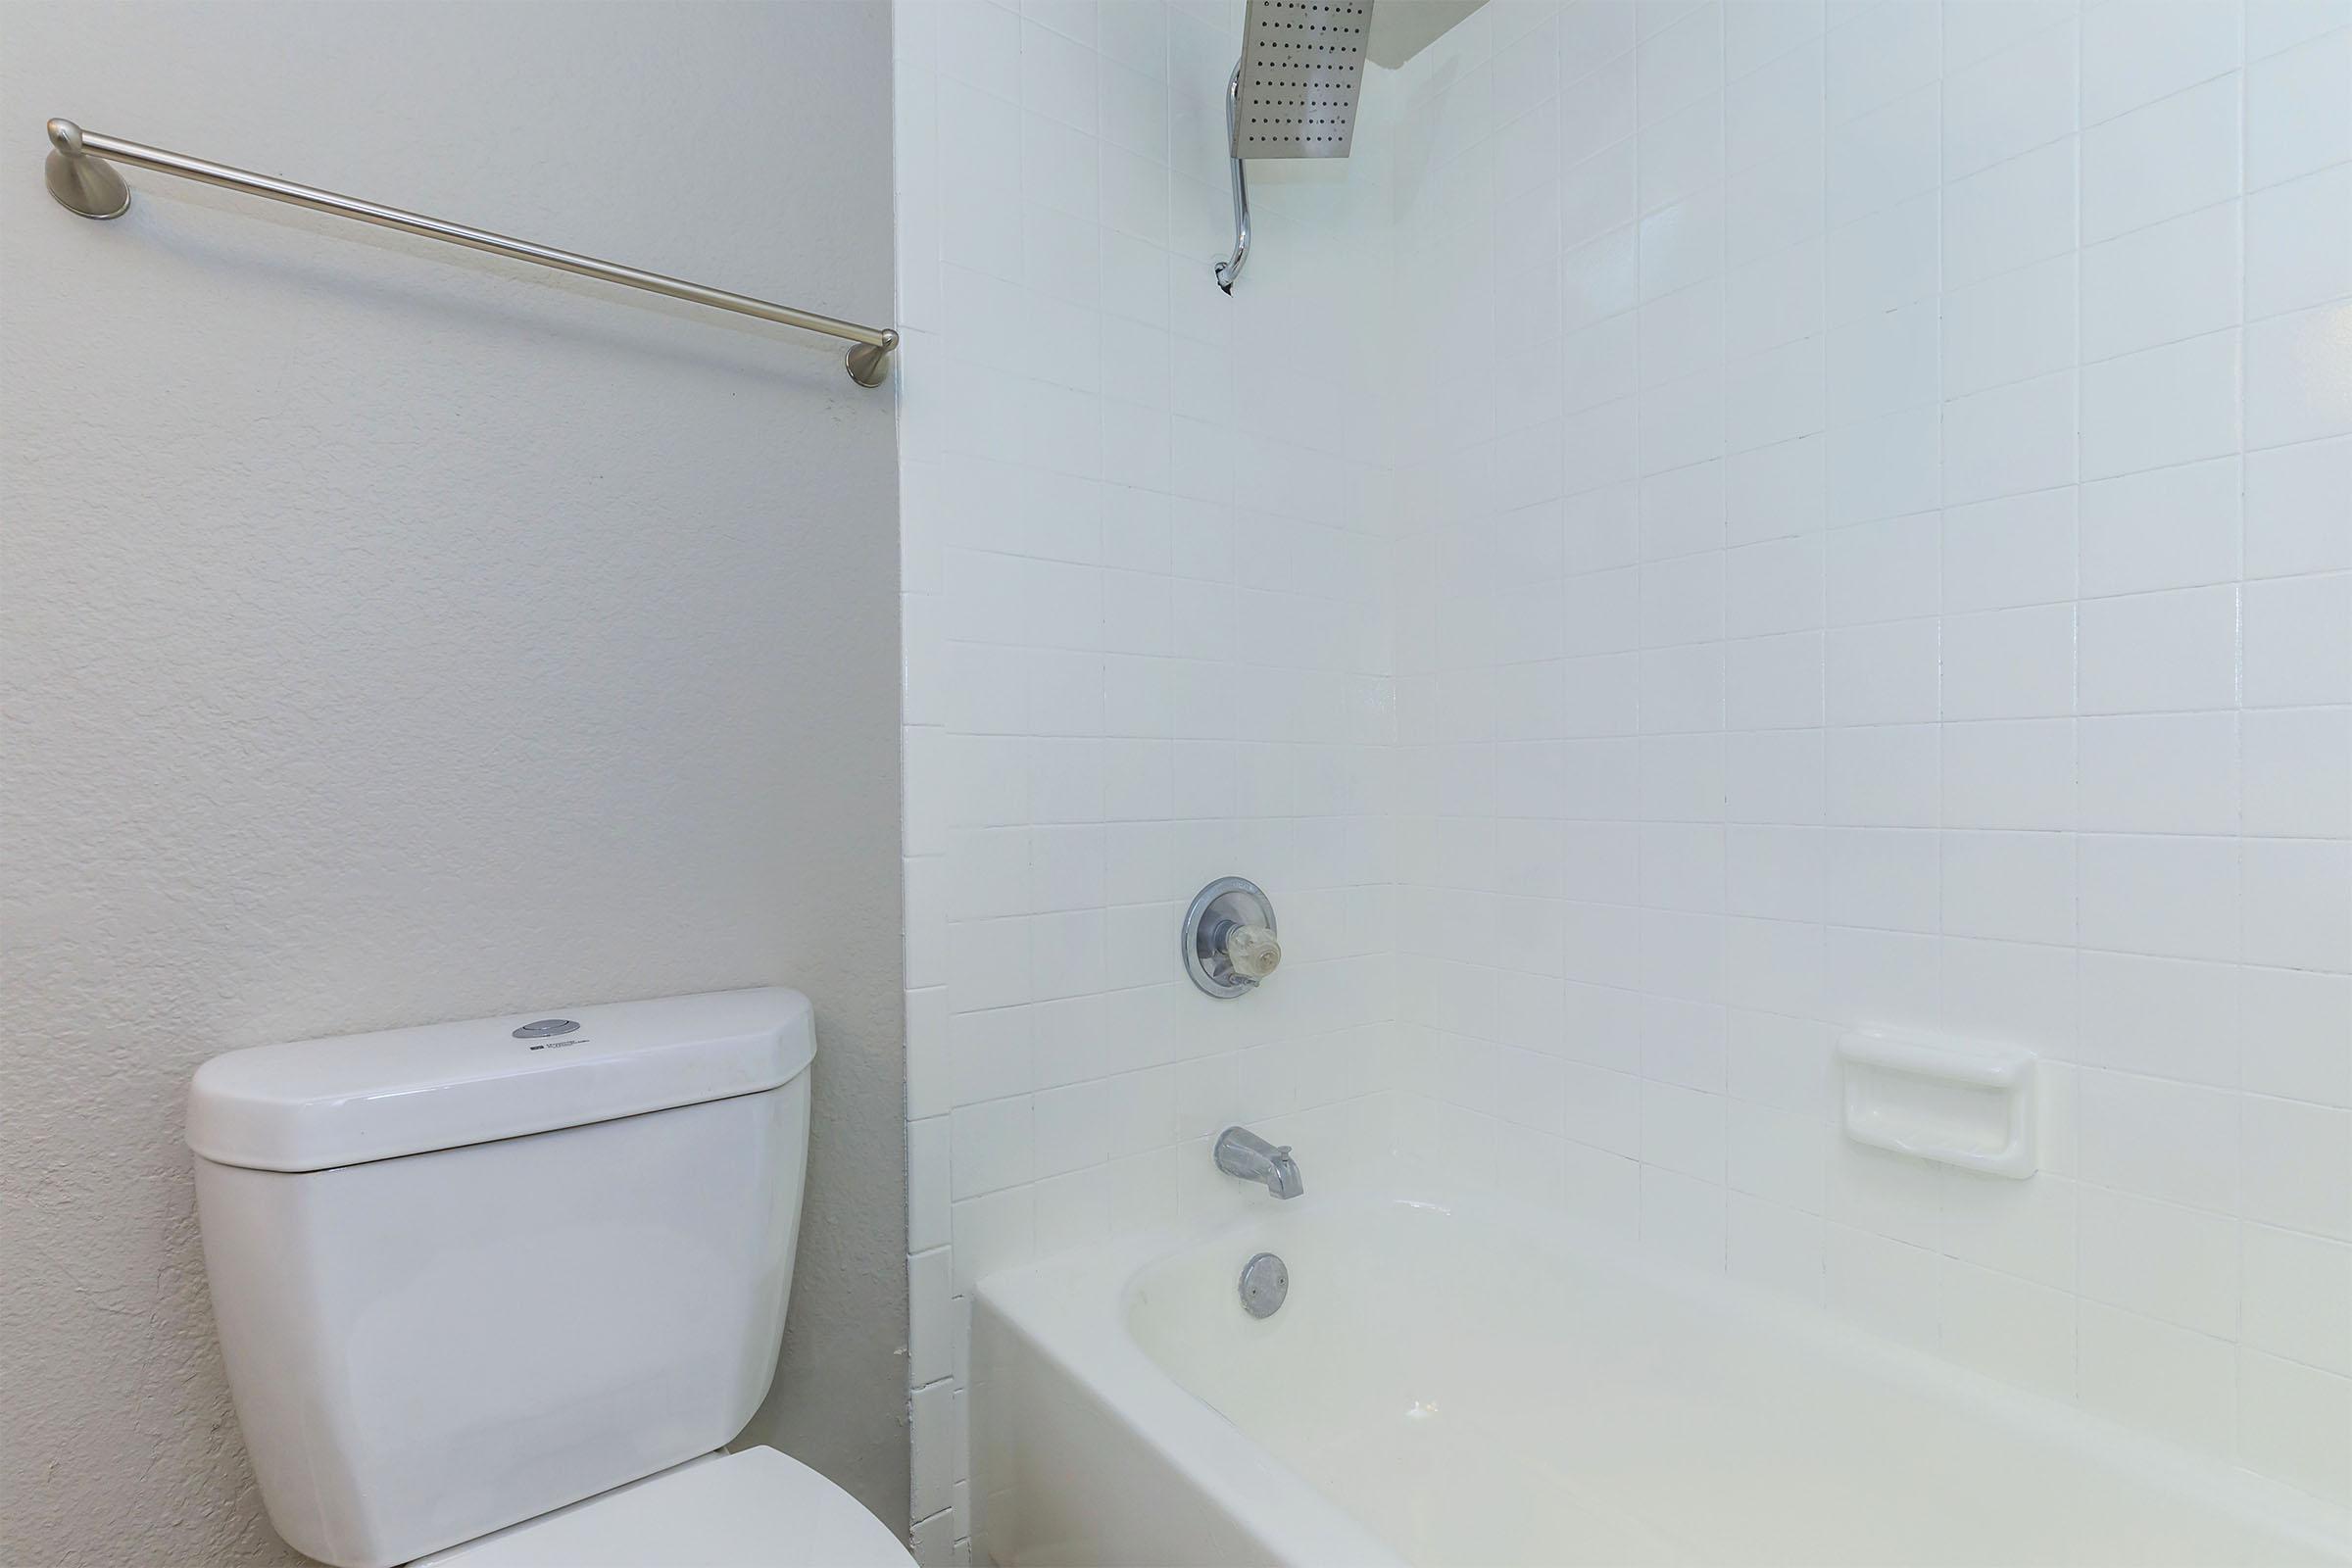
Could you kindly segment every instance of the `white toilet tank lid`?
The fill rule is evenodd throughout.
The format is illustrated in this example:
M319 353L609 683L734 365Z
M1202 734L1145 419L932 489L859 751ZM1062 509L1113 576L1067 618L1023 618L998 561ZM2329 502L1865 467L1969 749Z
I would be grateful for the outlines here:
M809 1001L793 989L761 988L570 1008L240 1050L204 1062L191 1081L186 1139L195 1153L216 1163L283 1172L315 1171L579 1125L773 1089L800 1075L813 1058L814 1037Z

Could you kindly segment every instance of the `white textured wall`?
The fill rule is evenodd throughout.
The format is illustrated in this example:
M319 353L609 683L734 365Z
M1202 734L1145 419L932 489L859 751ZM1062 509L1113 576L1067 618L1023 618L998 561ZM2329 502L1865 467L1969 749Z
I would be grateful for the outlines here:
M924 1561L949 1561L964 1535L961 1346L967 1289L977 1274L1090 1238L1237 1199L1209 1160L1207 1139L1238 1119L1314 1150L1323 1180L1373 1103L1390 1013L1390 583L1385 455L1373 375L1385 335L1387 192L1376 152L1330 165L1259 165L1253 179L1258 248L1232 298L1210 276L1232 236L1222 113L1242 7L1135 0L1021 7L917 0L898 7L901 312L908 329L904 389L908 1052L915 1544ZM1252 877L1278 904L1286 965L1251 998L1211 1002L1184 979L1176 937L1189 899L1223 873Z
M1494 3L1404 73L1396 274L1406 346L1399 553L1400 875L1420 918L1399 925L1424 1149L1702 1267L1776 1285L1863 1325L2343 1501L2352 1494L2352 7L2332 0L2257 3ZM2049 1062L2043 1173L2004 1182L1845 1145L1833 1127L1832 1037L1859 1023L2022 1043Z
M9 7L0 20L0 98L11 150L0 191L0 525L5 527L5 1559L13 1563L221 1563L285 1557L258 1510L214 1348L180 1133L180 1094L197 1061L235 1046L518 1008L782 980L812 993L820 1021L814 1155L779 1396L754 1428L840 1478L887 1519L905 1516L896 856L894 493L890 396L852 387L833 349L773 329L132 172L132 213L93 224L51 205L37 175L46 115L853 318L890 313L888 14L867 5L407 6Z

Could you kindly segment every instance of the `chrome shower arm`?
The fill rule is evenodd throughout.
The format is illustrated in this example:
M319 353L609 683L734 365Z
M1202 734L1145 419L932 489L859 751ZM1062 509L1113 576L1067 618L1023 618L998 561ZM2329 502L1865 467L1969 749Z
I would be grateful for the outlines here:
M1244 156L1277 159L1348 158L1351 150L1363 78L1365 51L1376 0L1249 0L1244 17L1243 50L1229 82L1226 117L1235 221L1233 254L1214 268L1217 284L1230 295L1247 260L1250 243L1250 220Z
M1237 151L1233 151L1230 162L1236 237L1231 258L1216 264L1215 276L1219 287L1229 296L1247 260L1250 243L1250 215L1244 161ZM1229 152L1236 147L1236 120L1241 87L1242 63L1238 60L1229 84L1226 118Z

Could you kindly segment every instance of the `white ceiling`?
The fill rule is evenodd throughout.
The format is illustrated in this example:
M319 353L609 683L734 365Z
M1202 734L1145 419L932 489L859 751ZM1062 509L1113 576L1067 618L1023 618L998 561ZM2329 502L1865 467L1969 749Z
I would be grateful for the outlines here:
M1390 69L1397 68L1480 6L1486 0L1376 0L1366 53L1371 62Z

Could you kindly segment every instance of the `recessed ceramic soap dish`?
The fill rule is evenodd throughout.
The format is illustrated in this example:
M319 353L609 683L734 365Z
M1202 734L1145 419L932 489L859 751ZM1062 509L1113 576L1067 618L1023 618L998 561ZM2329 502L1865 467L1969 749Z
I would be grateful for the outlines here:
M2021 1179L2035 1173L2035 1054L2021 1048L1857 1031L1841 1037L1838 1047L1843 1069L1843 1125L1848 1137L1859 1143L1991 1175Z

